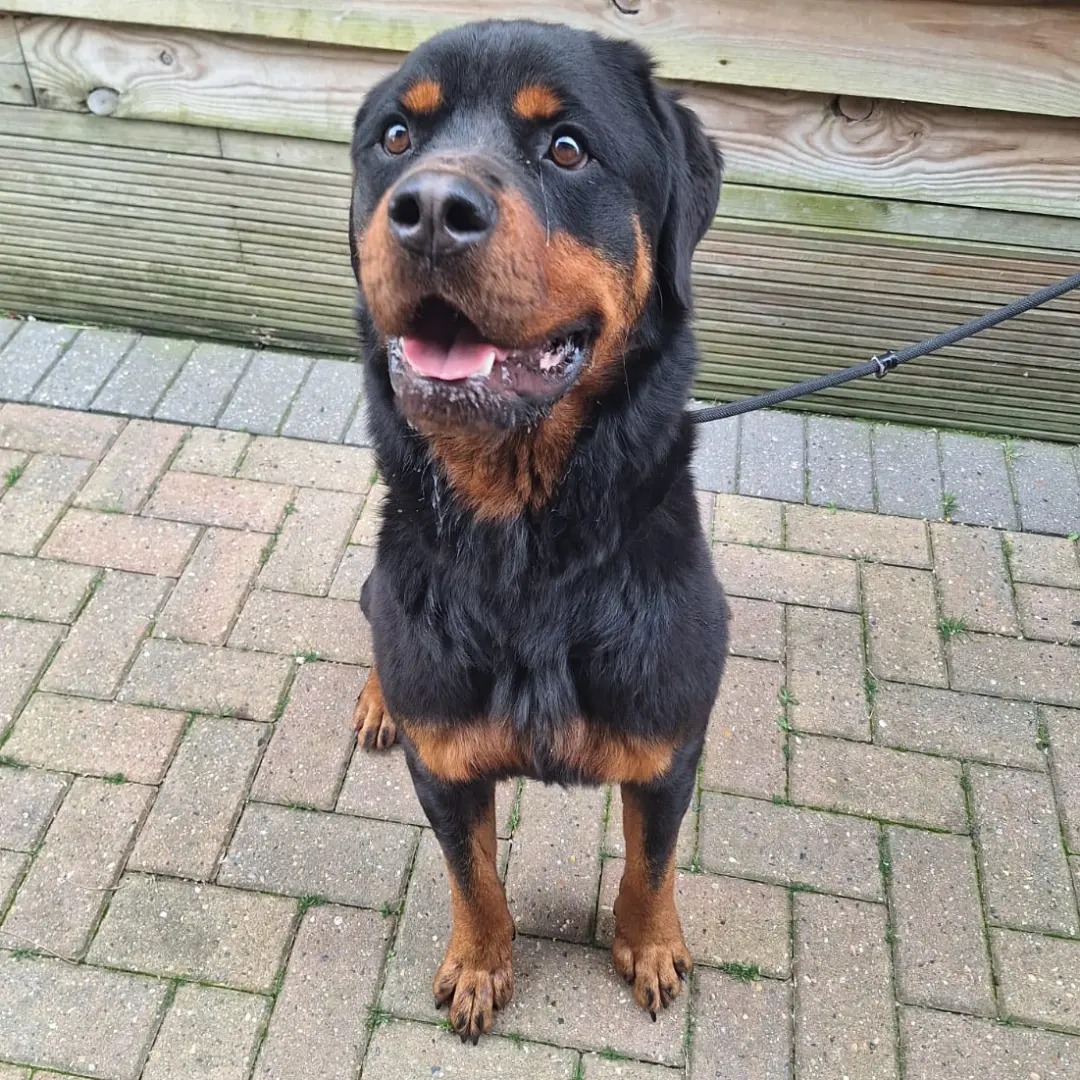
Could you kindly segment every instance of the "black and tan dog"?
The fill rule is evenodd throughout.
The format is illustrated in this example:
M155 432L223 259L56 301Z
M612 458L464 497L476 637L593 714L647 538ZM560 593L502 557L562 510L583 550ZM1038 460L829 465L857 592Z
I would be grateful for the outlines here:
M672 893L675 840L694 790L696 769L726 650L725 607L700 522L690 474L692 430L683 413L697 357L689 325L692 253L715 212L721 160L693 114L653 80L649 59L637 47L564 27L523 22L487 22L433 37L369 95L356 118L351 243L360 289L369 421L387 494L375 569L363 588L362 607L373 629L375 665L356 706L361 742L381 749L401 736L418 796L448 860L453 932L433 989L461 1037L476 1040L512 996L512 921L496 869L495 782L519 774L551 783L621 784L627 860L616 905L615 965L651 1014L674 999L690 965Z

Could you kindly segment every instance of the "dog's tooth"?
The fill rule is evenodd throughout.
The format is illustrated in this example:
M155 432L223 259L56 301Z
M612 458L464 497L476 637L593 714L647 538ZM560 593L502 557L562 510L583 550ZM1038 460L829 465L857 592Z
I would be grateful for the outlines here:
M497 352L493 348L489 353L484 365L479 371L478 373L486 376L490 375L493 370L497 356Z

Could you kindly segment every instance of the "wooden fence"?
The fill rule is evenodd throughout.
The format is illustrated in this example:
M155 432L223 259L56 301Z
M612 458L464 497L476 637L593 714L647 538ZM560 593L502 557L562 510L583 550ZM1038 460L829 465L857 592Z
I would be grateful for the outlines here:
M724 399L787 383L908 343L1076 270L1080 260L1080 4L938 0L210 0L0 0L0 309L346 353L353 349L353 285L346 252L350 122L363 92L430 33L473 17L516 15L567 22L637 39L655 53L663 77L678 81L726 153L728 183L696 265L701 396ZM818 411L1080 441L1080 300L1067 298L886 380L835 390L809 402Z

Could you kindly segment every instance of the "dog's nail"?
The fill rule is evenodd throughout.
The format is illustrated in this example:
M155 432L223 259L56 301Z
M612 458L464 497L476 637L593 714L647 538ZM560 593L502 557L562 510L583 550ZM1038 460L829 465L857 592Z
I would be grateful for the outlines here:
M655 1010L651 1009L649 1010L651 1018L654 1023L657 1021L657 1014Z

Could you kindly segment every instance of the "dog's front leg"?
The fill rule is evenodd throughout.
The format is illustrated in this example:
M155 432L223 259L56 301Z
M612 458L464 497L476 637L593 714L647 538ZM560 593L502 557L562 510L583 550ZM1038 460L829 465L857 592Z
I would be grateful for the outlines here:
M451 1024L462 1040L477 1043L480 1034L490 1032L496 1011L509 1003L513 990L511 954L514 927L496 865L495 783L489 780L450 782L437 778L425 766L412 747L408 746L408 761L417 795L438 839L446 859L450 881L452 928L446 955L434 979L433 988L437 1007L448 1004Z
M692 797L701 743L676 750L670 769L660 778L646 784L628 783L621 784L626 863L615 905L616 930L612 954L617 971L633 986L635 1000L656 1019L656 1011L673 1001L693 963L683 937L674 897L675 849L679 829Z

